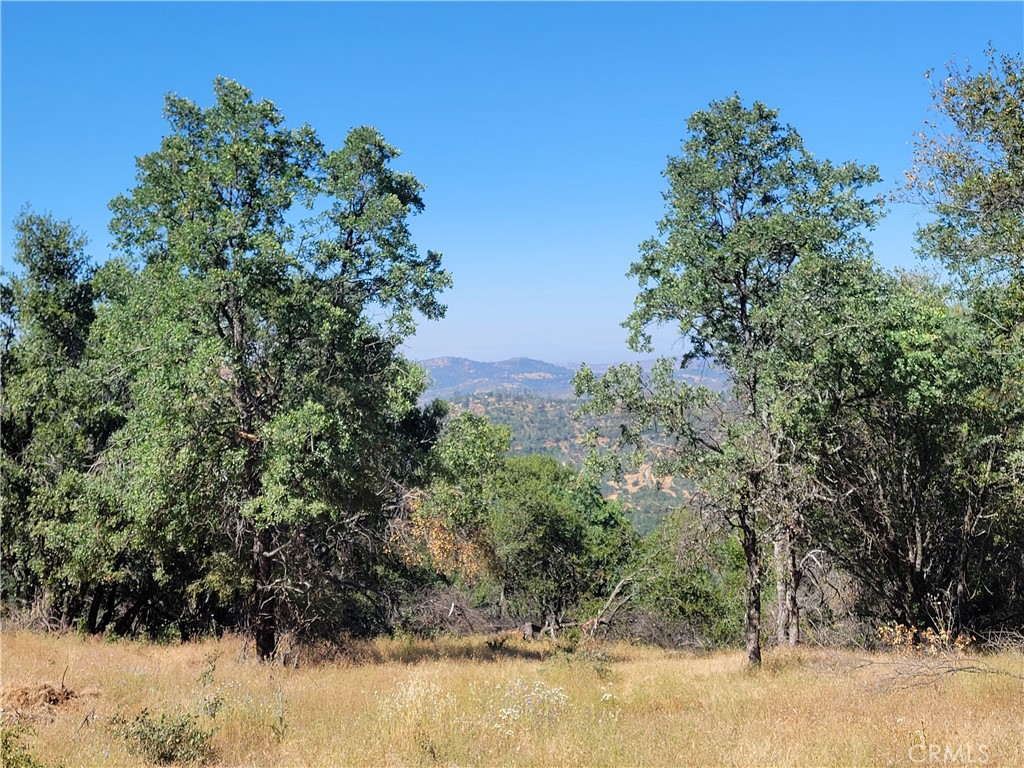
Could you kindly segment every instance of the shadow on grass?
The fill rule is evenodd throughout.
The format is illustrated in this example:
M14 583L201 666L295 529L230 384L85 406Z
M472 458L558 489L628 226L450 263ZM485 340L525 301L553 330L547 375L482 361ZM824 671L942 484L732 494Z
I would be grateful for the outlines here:
M613 663L627 660L625 656L602 642L540 639L526 640L507 635L499 636L445 637L432 639L403 637L368 641L348 655L350 662L358 664L416 664L425 662L447 660L480 663L491 663L507 660L521 660L575 666L585 669L593 669L600 677L608 673Z
M359 664L416 664L428 661L446 660L480 662L486 663L512 659L517 660L544 661L566 651L555 642L542 640L526 641L505 637L471 636L430 638L402 637L372 640L352 645L345 655L353 662Z
M307 645L287 636L279 645L274 664L293 668L335 664L358 666L395 664L410 665L448 660L481 663L492 663L511 660L574 664L603 667L628 657L613 645L602 641L561 638L554 640L547 638L525 639L515 632L468 635L442 635L431 637L403 634L390 637L362 638L344 638L337 642ZM251 645L245 638L240 658L253 659Z

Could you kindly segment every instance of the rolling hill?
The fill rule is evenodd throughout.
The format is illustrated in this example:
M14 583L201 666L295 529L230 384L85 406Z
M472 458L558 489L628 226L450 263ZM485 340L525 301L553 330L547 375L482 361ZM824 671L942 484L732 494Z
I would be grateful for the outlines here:
M573 396L572 378L575 372L572 368L526 358L515 358L498 362L483 362L455 357L445 357L418 361L427 371L431 380L431 386L424 395L424 399L451 398L455 396L497 391L515 391L551 397L566 398Z
M438 398L449 400L454 414L468 411L487 417L491 422L509 427L512 435L511 453L517 455L534 453L552 456L563 463L581 467L590 449L585 438L589 429L596 428L604 435L616 433L618 423L615 416L578 420L575 416L578 404L573 391L572 380L576 368L527 358L516 358L499 362L481 362L454 356L417 361L428 373L431 383L421 400L426 402ZM606 480L604 490L606 497L621 500L638 530L647 533L688 495L689 484L684 478L656 477L650 464L637 468L620 482ZM678 371L678 378L721 390L728 384L725 375L706 366ZM611 365L591 366L597 374L604 374ZM645 361L640 364L649 369L653 361Z
M581 467L589 452L586 435L590 427L598 428L602 434L614 433L618 424L615 417L589 417L581 420L576 418L577 400L564 397L545 397L521 391L499 391L461 395L450 399L453 415L468 411L485 417L493 423L508 426L512 436L510 453L514 455L537 454L552 456L564 464ZM622 501L631 520L641 533L648 533L673 509L683 503L689 485L683 478L656 476L651 465L638 467L619 482L606 479L603 490L605 497Z
M577 368L571 365L555 364L528 358L514 358L497 362L483 362L457 357L442 357L417 361L428 373L432 383L421 399L427 401L437 398L451 399L466 395L496 392L516 392L550 398L574 398L572 380ZM723 374L705 366L682 370L678 374L679 378L701 383L714 389L724 388L725 378ZM611 364L591 366L597 374L605 373ZM647 369L654 361L644 361L640 363Z

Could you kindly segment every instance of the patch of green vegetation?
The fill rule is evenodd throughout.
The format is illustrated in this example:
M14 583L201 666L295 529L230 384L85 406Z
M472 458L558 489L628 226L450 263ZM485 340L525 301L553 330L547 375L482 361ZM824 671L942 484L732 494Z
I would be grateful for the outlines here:
M22 736L28 732L26 726L2 724L0 728L0 764L8 768L45 768L46 764L36 759L31 752L21 741Z
M211 741L215 731L203 728L197 715L186 712L173 714L163 713L154 718L147 709L143 710L132 719L119 715L111 719L110 724L115 734L126 741L130 752L162 765L177 764L202 765L211 762L216 755Z
M510 453L515 456L536 455L550 456L565 464L581 469L591 449L585 440L589 430L596 428L603 434L614 432L615 416L579 418L577 412L580 402L575 399L548 397L513 391L496 391L459 396L451 402L454 413L470 412L484 416L492 423L506 427L510 430L512 439ZM678 493L690 486L679 479L659 483L652 478L650 482L627 488L614 486L606 480L602 487L603 496L618 498L635 529L643 536L655 529L659 523L682 504Z

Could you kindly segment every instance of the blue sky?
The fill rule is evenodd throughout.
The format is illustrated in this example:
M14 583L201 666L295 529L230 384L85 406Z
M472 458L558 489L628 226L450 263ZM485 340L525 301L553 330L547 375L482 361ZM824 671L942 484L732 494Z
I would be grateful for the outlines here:
M735 92L778 109L818 157L878 164L890 190L911 162L913 134L929 115L929 87L923 73L954 58L980 63L989 40L999 52L1018 53L1024 46L1024 3L349 3L3 3L0 7L2 42L0 141L2 152L2 255L7 268L13 248L12 220L23 203L71 220L87 233L95 261L108 257L107 202L134 183L134 157L156 149L166 129L160 111L168 90L209 105L215 75L229 76L276 103L291 126L309 122L332 148L353 125L372 124L404 152L397 165L426 183L426 211L413 221L419 247L441 251L454 279L445 320L423 325L406 350L412 358L452 355L487 360L526 356L567 363L631 360L620 324L630 310L637 286L624 274L663 212L661 175L667 156L678 153L689 114ZM877 258L888 267L914 267L913 230L925 214L907 205L892 205L889 217L873 234ZM661 334L659 351L671 351L671 334Z

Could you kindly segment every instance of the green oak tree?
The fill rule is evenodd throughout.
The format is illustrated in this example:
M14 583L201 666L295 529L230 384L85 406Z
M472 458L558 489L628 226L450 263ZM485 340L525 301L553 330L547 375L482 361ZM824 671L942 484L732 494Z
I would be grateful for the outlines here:
M508 458L498 478L495 504L490 517L491 546L495 554L494 576L501 586L502 595L516 614L541 620L553 635L574 616L584 620L592 617L579 614L587 602L603 602L623 575L637 538L620 504L604 499L596 486L571 467L564 466L551 456L528 455Z
M94 317L88 260L85 254L86 239L68 222L60 222L24 209L15 220L16 239L14 260L22 270L3 285L4 324L2 425L0 431L2 449L3 517L3 587L5 600L30 600L44 576L45 551L35 524L59 503L61 478L64 471L81 469L91 450L76 433L73 413L82 403L67 396L76 389L77 369L83 358L89 329Z
M993 535L990 551L1018 548L1024 504L1024 293L1024 71L1021 54L1006 55L989 48L982 66L976 69L966 62L950 62L942 76L928 75L933 84L934 117L917 137L914 167L907 173L906 198L926 205L934 217L918 230L919 255L940 262L956 280L971 342L969 359L972 417L963 437L958 466L966 484L986 492L981 529ZM957 580L952 612L963 619L979 618L974 603L962 577ZM1001 558L1002 579L1010 585L1020 583L1022 562L1012 556ZM1005 605L1010 611L996 610L995 614L1020 616L1019 598L1011 588ZM971 515L965 515L962 523L965 533L973 528ZM966 573L968 558L964 556L961 571Z
M597 379L586 367L577 376L578 393L590 396L586 412L621 411L631 422L622 429L619 442L641 446L647 430L658 428L663 439L652 446L664 471L694 477L706 508L724 516L739 534L746 564L745 642L749 664L760 665L763 564L762 539L767 530L789 542L793 527L771 515L778 499L789 495L789 485L779 466L786 442L771 420L776 394L765 377L771 354L787 330L780 309L786 283L796 266L809 261L839 262L860 256L867 249L860 231L878 220L881 201L863 197L864 189L878 180L877 170L853 163L838 165L813 157L794 128L781 124L775 111L758 102L747 108L736 95L693 114L687 123L690 134L679 157L670 159L666 171L668 213L659 225L659 236L644 243L630 273L641 286L627 324L632 349L651 351L650 326L664 323L677 329L685 350L678 361L663 360L647 377L637 366L622 366ZM726 397L674 379L674 370L700 358L728 372L731 388Z
M934 218L918 230L919 255L938 261L959 280L962 298L974 322L987 336L987 356L999 365L999 380L988 382L989 389L998 391L1004 403L1006 442L1017 447L1011 461L1018 489L1024 476L1024 434L1021 430L1024 414L1024 294L1024 66L1021 55L1000 55L990 48L984 68L977 72L968 64L950 63L942 79L931 73L935 117L917 137L914 168L907 173L906 196L928 206Z
M85 252L86 238L69 223L25 210L14 221L17 234L14 258L19 267L4 285L5 347L3 354L3 394L0 433L3 493L3 595L9 607L32 602L36 614L65 627L84 616L85 627L93 631L101 625L100 608L108 602L109 554L116 538L108 536L103 524L105 504L94 477L112 435L123 422L115 394L98 368L88 342L96 319L97 281Z
M400 506L437 429L437 412L415 406L424 385L423 372L400 357L399 344L413 330L416 313L433 320L445 313L437 294L451 283L436 252L421 254L411 240L407 219L423 209L420 182L390 166L399 153L371 127L354 128L338 150L326 150L311 127L287 128L277 108L231 80L217 78L210 108L171 94L164 105L170 132L157 150L138 159L137 184L111 203L114 243L126 266L119 293L103 313L103 356L119 364L130 391L129 421L118 433L108 469L135 529L161 541L153 567L164 589L182 590L196 602L227 608L251 631L259 659L273 655L282 626L301 632L356 627L362 621L382 620L389 604L384 546L387 517Z

